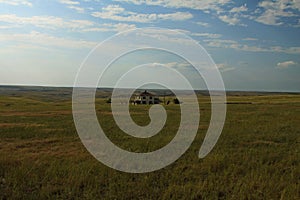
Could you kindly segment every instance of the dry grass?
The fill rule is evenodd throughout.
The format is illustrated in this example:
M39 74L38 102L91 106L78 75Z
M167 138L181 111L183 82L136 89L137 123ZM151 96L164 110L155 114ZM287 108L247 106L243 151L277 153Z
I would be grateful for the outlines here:
M213 151L204 159L199 160L197 156L208 126L210 117L209 98L204 96L199 97L201 113L201 120L197 137L188 151L177 161L171 165L156 172L144 174L128 174L110 169L93 158L84 147L77 136L72 117L70 100L55 98L48 101L44 96L39 98L38 94L34 94L34 99L25 96L16 97L0 96L0 199L289 199L300 199L300 163L299 159L300 139L300 95L230 96L227 101L234 102L251 102L251 104L229 104L226 122L223 132ZM125 149L138 152L145 152L157 149L165 145L174 137L180 118L177 105L171 105L167 107L168 121L165 128L155 137L143 140L133 138L123 133L115 126L109 105L105 103L105 99L97 99L97 113L102 117L98 119L111 140L116 144ZM150 106L131 106L133 120L140 124L146 124L150 121L146 114Z

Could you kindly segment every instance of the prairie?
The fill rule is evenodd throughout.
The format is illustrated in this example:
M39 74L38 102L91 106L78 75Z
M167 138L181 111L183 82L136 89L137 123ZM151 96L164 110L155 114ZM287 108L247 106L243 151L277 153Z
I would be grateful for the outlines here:
M300 94L242 93L228 93L227 117L222 134L217 144L211 153L203 159L198 159L198 153L209 124L210 114L210 100L208 95L198 94L201 117L198 133L193 143L187 152L174 163L158 171L142 174L130 174L110 169L95 159L85 148L77 135L72 116L72 110L71 91L64 89L39 89L14 90L10 88L0 89L0 199L300 199L300 161L299 157L300 143ZM96 106L99 122L111 140L117 145L126 150L136 152L149 152L160 148L170 142L176 133L180 119L179 105L171 104L165 107L168 114L167 123L160 133L150 139L137 139L123 133L115 124L111 113L110 104L106 103L109 92L99 92L96 99ZM130 106L131 114L136 123L142 125L149 123L148 105Z

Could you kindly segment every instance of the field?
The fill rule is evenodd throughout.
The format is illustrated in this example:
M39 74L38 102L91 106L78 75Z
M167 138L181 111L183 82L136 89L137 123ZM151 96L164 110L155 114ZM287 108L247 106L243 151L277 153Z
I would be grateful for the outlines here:
M73 122L71 106L71 93L70 89L21 88L0 88L0 199L290 199L300 199L300 94L230 93L228 97L228 109L226 123L220 139L211 153L203 159L198 159L198 153L207 129L210 117L210 101L209 96L199 93L199 103L201 111L200 127L196 138L189 150L179 159L174 163L159 171L143 174L130 174L113 170L100 163L89 154L79 139ZM110 104L105 103L109 92L105 91L97 93L96 108L99 117L99 121L110 139L119 146L127 150L135 152L148 152L162 147L172 140L176 132L180 118L179 105L172 104L165 106L168 114L167 124L159 134L149 139L135 139L122 133L115 125L110 111ZM150 122L147 112L150 106L131 106L132 117L139 125L145 125Z

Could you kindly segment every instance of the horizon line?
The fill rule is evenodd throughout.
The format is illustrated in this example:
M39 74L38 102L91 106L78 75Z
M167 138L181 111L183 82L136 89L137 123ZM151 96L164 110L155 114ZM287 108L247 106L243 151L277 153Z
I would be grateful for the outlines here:
M95 89L94 87L90 87L86 86L78 87L62 85L45 85L25 84L0 84L0 87L31 87L50 88L65 88L69 89L74 88L86 88ZM226 89L225 87L225 92L250 92L269 93L295 93L299 94L300 93L300 89L299 91L289 90L268 90L260 89L262 90L256 89L244 89L246 90L238 89ZM171 89L147 88L140 88L136 90L146 90L144 89L151 90L171 90ZM111 89L111 90L115 89L115 88L108 86L106 87L97 87L97 89ZM209 92L209 90L207 89L195 89L192 91L198 91ZM176 89L174 90L188 91L190 91L186 89ZM131 88L117 88L120 89L133 89ZM211 90L217 92L221 90Z

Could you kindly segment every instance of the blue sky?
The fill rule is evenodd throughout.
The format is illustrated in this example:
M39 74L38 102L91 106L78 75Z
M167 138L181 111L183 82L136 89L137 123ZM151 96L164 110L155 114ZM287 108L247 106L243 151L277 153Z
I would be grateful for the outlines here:
M220 69L227 90L294 91L300 91L300 81L299 77L300 69L300 0L264 0L260 1L202 0L117 0L110 1L104 0L0 0L0 84L7 85L39 85L72 86L78 69L82 61L87 55L98 43L119 32L135 28L156 27L175 29L188 35L198 42L206 49ZM169 59L168 63L175 63Z

